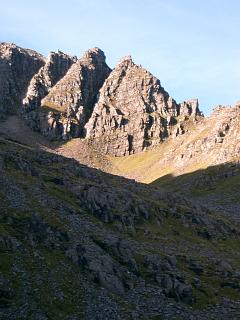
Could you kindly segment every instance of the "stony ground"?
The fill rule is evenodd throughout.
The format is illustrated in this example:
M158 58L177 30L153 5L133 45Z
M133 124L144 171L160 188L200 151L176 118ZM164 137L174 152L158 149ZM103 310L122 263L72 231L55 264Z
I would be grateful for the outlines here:
M200 319L226 319L226 314L231 319L238 319L240 312L240 258L239 254L240 234L240 226L218 213L193 203L183 197L160 191L156 188L144 185L85 166L72 159L30 147L2 137L0 143L1 223L1 279L0 303L2 319Z

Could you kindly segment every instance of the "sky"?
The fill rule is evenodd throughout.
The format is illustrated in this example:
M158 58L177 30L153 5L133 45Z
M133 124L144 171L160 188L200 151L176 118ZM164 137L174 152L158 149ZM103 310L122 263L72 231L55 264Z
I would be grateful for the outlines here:
M240 99L240 0L234 0L70 0L66 1L56 0L43 0L37 1L31 0L0 0L1 15L0 24L0 41L12 42L20 46L33 49L45 55L50 51L60 50L80 57L87 49L97 46L105 52L109 66L113 68L123 56L131 54L135 63L140 64L154 75L160 79L162 85L178 103L191 98L198 98L202 110L207 116L215 106L221 104L232 105Z

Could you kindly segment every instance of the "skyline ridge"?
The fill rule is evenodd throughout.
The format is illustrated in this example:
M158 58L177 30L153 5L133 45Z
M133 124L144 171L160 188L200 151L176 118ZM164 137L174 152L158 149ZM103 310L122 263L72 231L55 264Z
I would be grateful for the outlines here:
M45 55L49 51L55 51L59 49L67 53L81 55L85 49L95 46L103 48L108 58L108 63L112 68L120 57L130 52L136 62L141 64L158 78L164 80L163 85L173 92L178 101L185 100L190 96L199 98L201 108L207 115L213 107L219 104L234 104L239 98L239 90L240 68L239 55L240 51L238 30L240 26L238 15L240 8L239 2L235 0L229 2L225 0L196 3L186 0L180 3L176 0L167 2L151 0L146 3L141 1L124 1L118 3L105 0L100 3L96 0L88 2L71 0L65 7L55 1L50 2L45 0L40 3L33 3L28 0L23 3L15 0L11 2L11 6L7 3L2 4L3 16L0 23L0 39L13 42L23 47L30 47ZM30 25L35 26L29 29Z

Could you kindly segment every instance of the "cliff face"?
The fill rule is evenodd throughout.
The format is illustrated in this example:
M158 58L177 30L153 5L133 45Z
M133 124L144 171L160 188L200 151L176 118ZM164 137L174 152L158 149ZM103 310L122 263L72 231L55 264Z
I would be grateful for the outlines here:
M219 145L219 151L216 157L215 163L222 163L227 161L238 160L240 153L240 101L233 107L223 107L221 106L215 109L212 115L212 121L216 123L215 126L215 133L216 133L214 142ZM208 149L210 153L211 148L209 144ZM218 121L214 120L215 117Z
M133 62L130 56L124 57L113 71L107 66L104 53L98 48L90 49L78 60L61 52L51 52L46 60L41 55L27 49L23 49L11 44L2 44L0 65L3 75L0 80L3 84L1 88L1 109L5 108L7 112L20 112L22 117L30 127L51 139L66 140L77 137L85 138L102 153L119 156L140 152L158 144L166 139L172 134L177 135L184 133L184 122L190 118L196 120L200 115L197 100L191 100L178 104L162 87L160 81L147 71Z
M0 117L4 117L6 115L15 113L22 104L22 100L27 92L27 88L31 79L45 63L45 60L43 56L32 50L26 49L21 48L13 44L7 43L0 43Z
M200 116L197 100L192 100L185 102L180 105L167 93L161 85L160 81L143 68L133 63L131 56L126 56L115 68L105 82L100 92L100 96L89 121L86 126L86 136L90 139L91 143L102 146L101 151L105 153L117 156L121 156L142 151L151 146L158 144L169 136L171 132L172 126L176 125L180 116L183 121L187 117L193 117Z
M174 127L171 137L151 150L133 155L118 158L110 157L114 170L111 172L146 183L150 183L156 181L156 185L164 185L164 188L171 187L171 182L176 176L176 189L185 192L189 195L189 190L191 185L196 186L196 195L198 192L198 183L200 180L198 176L192 176L192 172L198 172L199 176L203 173L204 182L207 181L206 185L206 189L203 194L214 193L213 189L210 188L209 178L205 179L207 175L203 172L206 168L214 166L217 167L226 163L234 168L240 161L240 104L238 103L234 106L219 106L214 109L211 116L199 118L198 121L191 121L190 117L188 121L180 122ZM224 181L229 175L229 173L219 175L223 176L222 182L225 196L227 183L231 184L228 180ZM181 176L185 175L186 185L182 184ZM209 177L214 176L216 172L210 170ZM191 179L190 183L187 179L188 175ZM227 197L220 200L221 204ZM220 166L218 170L224 172ZM235 194L233 188L230 193ZM230 169L230 174L235 178ZM237 184L237 180L233 183ZM239 209L235 212L239 213Z
M24 112L28 112L34 110L41 105L41 101L48 93L53 86L63 77L74 62L76 62L76 58L67 55L59 51L57 52L52 52L49 54L45 64L31 80L25 99L23 100L23 104Z
M77 61L69 70L65 76L52 88L47 96L41 101L43 113L40 122L40 130L43 134L57 138L68 139L72 137L78 137L83 135L84 126L91 115L94 105L97 100L99 90L108 76L111 70L107 65L105 61L105 54L98 48L94 48L87 51L82 58Z

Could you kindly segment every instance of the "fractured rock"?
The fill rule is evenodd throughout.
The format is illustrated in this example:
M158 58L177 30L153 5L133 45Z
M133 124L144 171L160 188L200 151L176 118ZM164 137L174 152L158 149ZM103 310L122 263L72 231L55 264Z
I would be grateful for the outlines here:
M94 48L87 51L81 59L74 63L65 76L52 88L47 96L41 101L42 109L46 113L42 113L40 120L40 131L45 135L49 135L58 138L68 139L74 137L82 136L84 133L84 126L91 115L94 105L97 100L99 90L111 71L105 61L105 54L98 48Z
M47 59L45 64L39 71L32 79L28 88L27 94L23 102L24 111L28 112L35 109L41 105L41 101L48 93L53 86L63 77L74 62L76 62L76 57L72 57L60 51L56 52L50 52Z
M13 114L17 112L22 103L22 100L27 92L27 88L31 79L45 63L45 58L40 54L32 50L19 47L14 44L2 42L0 45L0 117L3 117L8 114Z
M197 100L191 100L180 105L167 93L161 85L160 81L147 71L133 62L130 55L122 59L107 79L102 87L98 101L94 108L92 116L86 126L87 138L94 144L102 146L101 152L117 156L121 156L142 151L163 141L170 135L171 127L177 123L177 117L182 114L186 116L194 115L199 115L198 104Z

